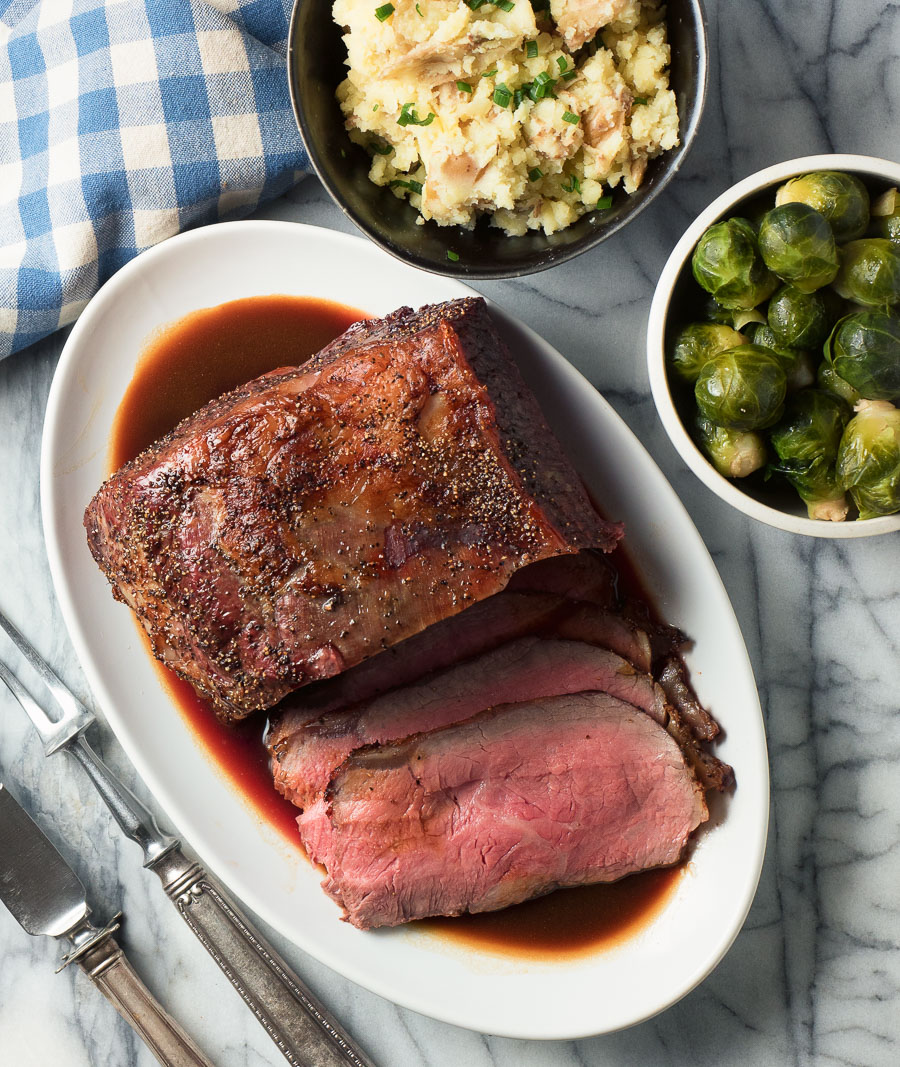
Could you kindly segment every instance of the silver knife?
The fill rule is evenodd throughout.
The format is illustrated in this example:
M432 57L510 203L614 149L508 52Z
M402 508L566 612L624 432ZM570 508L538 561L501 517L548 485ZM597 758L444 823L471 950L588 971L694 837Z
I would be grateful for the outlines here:
M112 935L119 925L120 914L101 929L90 921L84 888L78 877L39 827L0 782L0 899L27 933L68 939L71 947L58 970L75 961L140 1036L164 1067L214 1067L193 1041L147 990Z
M0 676L30 718L42 739L45 756L64 749L81 765L124 833L142 847L144 867L154 871L179 913L229 979L288 1062L297 1067L374 1067L265 938L202 866L186 857L177 838L161 831L150 811L126 788L98 756L83 735L96 717L73 695L17 629L1 612L0 624L53 695L62 715L52 720L1 660Z

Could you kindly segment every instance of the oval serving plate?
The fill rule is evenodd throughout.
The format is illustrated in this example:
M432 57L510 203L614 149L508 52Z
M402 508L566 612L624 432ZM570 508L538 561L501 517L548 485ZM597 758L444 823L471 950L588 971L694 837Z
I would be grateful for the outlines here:
M680 502L646 451L592 386L537 334L491 306L521 367L603 511L626 522L628 551L667 621L683 628L696 642L687 660L699 695L721 722L726 737L715 751L734 766L738 785L732 797L718 799L675 893L656 920L615 948L549 963L525 960L467 947L416 927L363 933L340 921L337 906L319 889L320 874L222 778L167 695L126 607L113 601L107 583L89 555L82 526L82 511L104 478L113 417L148 334L191 311L247 296L283 293L332 299L380 316L405 303L413 306L472 293L465 285L408 268L359 238L293 223L237 222L191 231L148 251L118 272L91 302L67 340L50 393L44 431L41 473L43 519L51 570L65 620L96 700L141 777L179 830L231 890L291 941L340 973L393 1001L436 1018L495 1035L547 1039L572 1038L612 1031L651 1017L694 988L720 960L741 928L756 889L763 856L768 814L768 771L763 725L752 672L736 619L710 556Z

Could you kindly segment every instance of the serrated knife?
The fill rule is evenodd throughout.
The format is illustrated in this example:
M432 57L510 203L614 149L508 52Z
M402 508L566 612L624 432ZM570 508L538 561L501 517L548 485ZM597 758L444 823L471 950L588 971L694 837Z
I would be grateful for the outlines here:
M45 755L65 750L86 773L124 834L141 846L144 867L155 873L179 914L224 973L292 1067L375 1067L217 882L199 863L193 862L184 854L179 839L161 830L149 809L121 783L90 745L83 733L95 722L94 714L75 697L16 627L0 611L0 625L47 687L60 714L52 719L1 659L0 677L31 720L41 738Z
M92 923L83 885L61 854L4 785L0 782L0 900L28 934L67 939L71 946L58 970L75 961L139 1035L164 1067L214 1067L191 1039L145 987L113 937L121 914L101 928Z

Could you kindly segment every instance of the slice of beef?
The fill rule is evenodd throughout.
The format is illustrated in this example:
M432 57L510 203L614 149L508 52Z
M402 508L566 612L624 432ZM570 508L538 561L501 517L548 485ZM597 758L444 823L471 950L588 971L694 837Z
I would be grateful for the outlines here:
M498 909L560 887L614 880L636 871L674 863L681 857L690 833L708 817L703 791L674 740L653 718L605 693L567 695L495 708L461 724L398 743L361 750L350 757L333 778L323 810L327 878L323 887L344 908L346 919L359 928L389 926L432 915L453 915Z
M436 674L419 683L391 691L377 699L306 722L282 722L277 740L272 738L273 770L277 789L300 808L307 808L324 792L335 770L353 751L370 744L382 744L457 723L493 706L588 690L604 691L645 711L664 726L669 721L664 692L650 678L610 651L579 642L527 637L503 645L493 651Z
M236 718L273 705L292 689L335 674L502 589L516 569L551 556L616 545L622 529L599 518L499 336L481 299L468 298L357 324L302 367L267 375L207 405L115 474L101 488L84 514L89 546L117 595L133 608L147 631L155 654L213 702L224 718Z

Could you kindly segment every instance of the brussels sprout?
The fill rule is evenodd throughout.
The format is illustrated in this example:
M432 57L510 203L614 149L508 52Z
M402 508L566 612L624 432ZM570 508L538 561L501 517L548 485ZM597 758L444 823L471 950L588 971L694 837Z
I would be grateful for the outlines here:
M887 308L900 302L900 248L891 241L881 238L869 238L851 242L842 248L840 269L834 280L834 288L842 296L868 307Z
M815 380L816 368L812 355L808 352L800 349L792 348L780 344L773 330L766 324L752 324L743 329L747 340L753 344L766 348L777 357L785 372L788 393L812 385Z
M772 431L771 441L780 462L769 468L784 474L807 505L809 517L839 521L845 519L848 509L844 491L836 475L835 466L842 434L850 413L848 407L835 397L815 389L804 389L787 401L783 418Z
M900 195L897 188L890 188L872 204L871 214L872 218L872 226L875 236L891 240L896 243L900 243Z
M703 306L703 317L708 321L720 324L733 326L733 312L723 307L716 301L714 297L709 296Z
M826 360L819 365L817 376L818 388L842 400L852 408L860 399L860 393L838 375L830 363Z
M697 428L700 445L718 472L726 477L733 478L745 477L764 466L766 461L766 447L763 438L756 432L733 430L718 426L702 416L698 416Z
M803 203L788 203L767 212L760 225L759 248L766 266L779 277L805 293L810 293L831 282L838 272L838 257L834 237L827 220L816 210Z
M746 219L733 218L713 225L703 234L693 254L692 268L695 279L722 307L733 310L751 308L768 298L777 286L777 280L766 267L760 255L755 233Z
M768 324L781 345L793 348L818 349L824 343L840 313L840 301L832 291L826 289L811 293L805 293L787 284L776 291L769 303L767 314Z
M751 430L770 426L780 418L786 390L786 376L778 358L765 348L753 344L739 346L722 353L704 365L695 384L695 395L701 415L718 425L737 430Z
M836 373L854 388L864 399L900 401L900 317L874 311L865 311L851 314L839 320L826 344L826 357Z
M863 519L900 512L900 411L885 400L863 400L859 402L857 414L846 425L840 445L837 462L837 472L842 484L851 494Z
M671 364L680 377L689 382L695 382L703 365L721 352L745 343L744 337L729 326L713 323L694 323L687 326L678 333L671 357Z
M861 237L865 232L869 222L869 195L863 183L853 175L840 172L819 171L809 173L790 180L777 190L775 202L777 206L793 202L801 202L816 210L824 216L831 226L836 241L842 242Z

